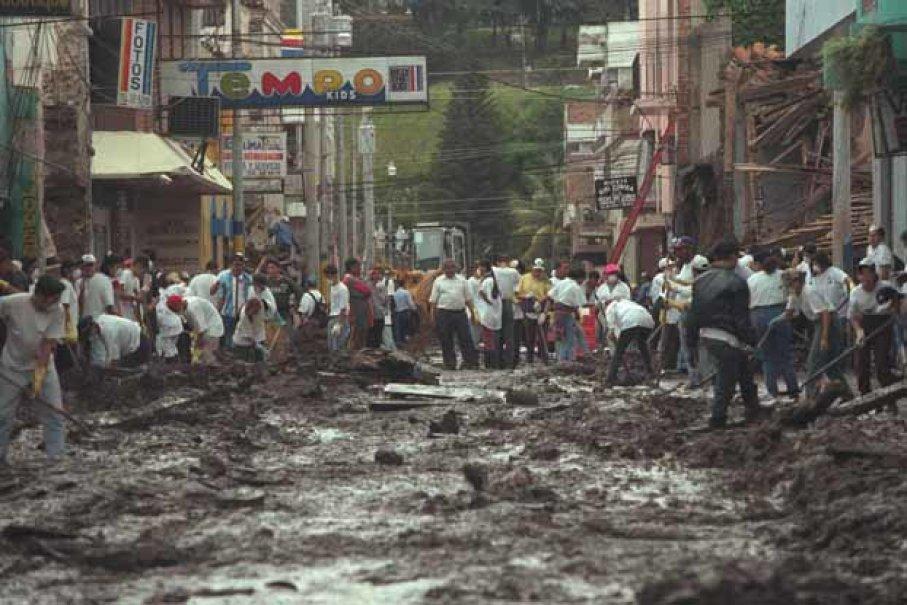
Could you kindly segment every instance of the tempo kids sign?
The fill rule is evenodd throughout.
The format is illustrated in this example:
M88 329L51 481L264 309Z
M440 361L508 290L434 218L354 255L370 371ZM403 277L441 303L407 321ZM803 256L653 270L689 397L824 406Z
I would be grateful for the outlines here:
M221 107L229 109L275 107L378 106L382 105L429 102L425 57L415 56L370 58L294 58L282 59L165 61L161 63L161 87L164 94L174 96L213 96L221 99Z

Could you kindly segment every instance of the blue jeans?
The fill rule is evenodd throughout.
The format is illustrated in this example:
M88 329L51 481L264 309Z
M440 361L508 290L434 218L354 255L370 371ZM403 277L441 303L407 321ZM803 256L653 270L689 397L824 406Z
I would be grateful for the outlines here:
M774 397L778 396L777 380L783 377L789 394L799 393L799 388L793 358L793 333L789 321L780 320L775 323L757 355L762 365L767 390ZM751 319L759 341L763 338L769 328L770 322L784 313L785 304L757 307L751 310Z
M336 336L333 335L335 325L341 321L341 319L337 317L331 317L327 326L328 334L328 347L330 351L335 352L339 351L345 348L350 334L350 325L348 321L343 321L340 334Z
M25 395L26 389L31 390L32 371L20 372L0 366L0 373L3 377L0 381L0 462L6 461L10 432L19 403ZM58 458L64 453L64 440L63 419L61 415L50 410L42 403L30 402L43 425L46 456L50 459ZM62 409L62 399L60 383L55 367L50 365L39 397L47 403Z
M574 315L567 315L564 320L565 324L564 337L556 341L555 345L558 361L572 361L575 357L575 351L577 343L577 337L578 327Z

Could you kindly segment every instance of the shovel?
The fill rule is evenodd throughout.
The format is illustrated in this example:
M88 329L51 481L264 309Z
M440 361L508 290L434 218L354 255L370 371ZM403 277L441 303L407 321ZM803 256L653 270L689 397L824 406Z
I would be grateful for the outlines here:
M768 337L775 326L782 321L786 320L785 315L779 315L779 316L771 320L768 325L765 332L756 345L748 354L752 356L763 347ZM718 376L718 371L716 370L711 373L696 384L691 388L701 388L712 382ZM670 394L677 390L682 384L682 383L664 392L664 396Z
M39 396L33 393L34 386L30 384L22 387L1 373L0 374L0 379L18 388L22 388L21 396L25 399L39 404L47 409L59 414L88 433L93 434L96 433L91 426L80 420L68 412L48 402Z
M803 381L801 388L813 382L823 375L826 371L834 366L846 357L858 349L862 348L871 340L886 329L890 328L896 316L892 315L885 322L864 338L862 342L854 344L846 349L829 362L817 370Z

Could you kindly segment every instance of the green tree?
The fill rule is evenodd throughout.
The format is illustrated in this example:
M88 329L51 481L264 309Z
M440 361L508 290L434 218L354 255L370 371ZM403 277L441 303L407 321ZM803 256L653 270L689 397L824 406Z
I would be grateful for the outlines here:
M750 45L756 42L762 42L768 44L776 44L783 49L785 34L785 16L786 0L705 0L705 4L708 14L714 16L730 14L733 28L733 44L738 45Z
M446 220L462 221L466 220L470 223L477 252L484 253L495 250L507 250L510 246L510 230L513 224L509 201L515 181L512 166L505 161L502 145L503 137L500 118L495 100L486 76L471 73L459 77L454 81L453 96L447 108L440 144L433 163L432 175L436 198L454 200L444 207Z

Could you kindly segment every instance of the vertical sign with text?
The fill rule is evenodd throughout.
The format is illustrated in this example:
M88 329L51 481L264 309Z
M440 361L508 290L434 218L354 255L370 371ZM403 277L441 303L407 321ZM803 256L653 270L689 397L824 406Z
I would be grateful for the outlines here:
M127 18L123 20L122 26L117 104L123 106L142 108L152 108L152 92L155 44L156 40L156 22L141 19Z

